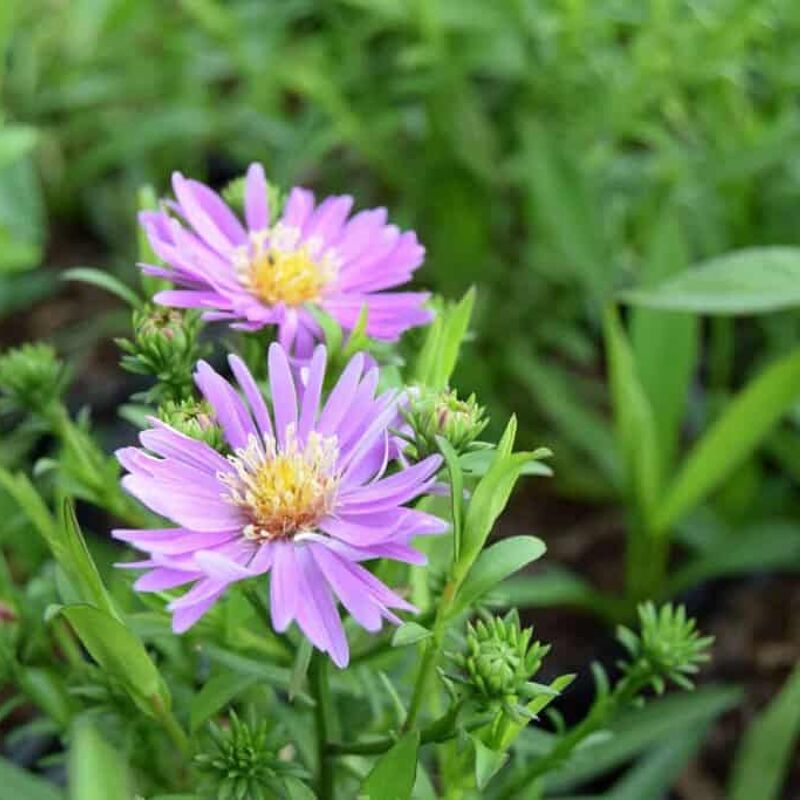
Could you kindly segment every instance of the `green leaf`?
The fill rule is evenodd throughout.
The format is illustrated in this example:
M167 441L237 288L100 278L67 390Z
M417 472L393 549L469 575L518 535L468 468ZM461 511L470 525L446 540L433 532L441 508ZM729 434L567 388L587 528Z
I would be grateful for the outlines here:
M363 783L359 792L359 800L410 800L415 780L419 742L419 731L410 731L401 737L394 746L379 758Z
M577 752L567 764L549 775L544 781L549 791L567 791L626 762L639 753L679 731L699 725L704 725L739 702L742 694L738 688L712 686L685 693L672 695L649 703L645 707L624 713L609 726L610 736Z
M121 299L133 308L139 308L142 304L142 300L136 292L110 273L95 268L80 267L67 270L63 273L63 280L80 282L90 284L105 290Z
M616 425L618 444L622 454L627 488L630 498L645 520L649 519L659 491L659 458L655 425L652 408L641 384L636 369L636 365L626 336L615 309L608 309L605 316L605 339L609 368L612 403Z
M284 779L284 785L287 792L287 796L286 800L317 800L317 795L304 783L300 779L290 776Z
M478 789L482 791L508 760L508 753L503 751L496 751L489 748L476 736L470 735L475 754L475 762L474 767L476 784Z
M538 119L531 119L525 127L524 135L525 149L521 171L529 196L529 215L533 224L544 232L546 238L555 247L559 265L569 269L596 301L602 299L607 293L613 274L608 257L601 210L603 205L594 194L574 160L567 158L547 126Z
M458 303L440 311L428 329L427 335L416 364L415 377L416 382L435 390L447 388L457 362L461 346L467 334L475 300L476 293L474 287L469 289Z
M132 794L127 764L120 755L108 742L86 719L76 726L70 748L69 761L69 788L70 800L131 800Z
M27 697L49 717L65 730L77 709L77 705L74 699L70 694L63 676L53 668L24 666L17 671L16 680Z
M681 469L668 489L655 513L654 528L664 533L722 483L758 446L779 420L800 398L800 348L773 363L739 392L688 455Z
M235 698L257 683L258 679L254 676L244 676L232 671L227 671L213 677L205 683L200 691L192 697L189 707L190 721L189 725L190 733L195 733L205 722L224 708Z
M18 800L64 800L64 795L56 786L41 778L22 769L6 759L0 757L0 784L4 796Z
M288 691L289 700L292 701L301 691L306 681L307 676L313 653L313 647L309 641L304 638L301 642L297 649L294 662L292 669Z
M436 440L447 467L450 479L450 490L451 512L453 527L453 543L454 561L458 560L460 555L463 535L463 515L464 483L463 472L457 454L449 442L443 436L437 436Z
M800 306L800 248L777 246L746 249L716 257L665 281L652 289L629 290L621 296L626 302L654 308L703 314L731 315L770 312Z
M749 573L759 570L794 571L800 570L800 523L765 520L740 531L736 531L722 537L716 545L688 562L673 573L669 581L669 595L675 595L710 578Z
M617 604L614 597L598 591L582 578L569 570L558 566L550 566L544 571L534 576L519 576L508 579L498 589L496 593L497 599L505 605L523 608L566 606L594 611L612 620L616 618L615 608Z
M698 319L691 315L637 307L630 312L630 337L638 375L645 393L652 407L662 474L666 474L671 469L685 412L688 392L697 357ZM684 268L687 262L686 246L679 226L672 214L662 215L655 227L644 267L643 281L646 287Z
M532 536L517 536L504 539L481 552L459 589L452 607L452 614L456 615L466 610L498 584L509 576L541 557L546 551L546 544L541 540Z
M139 639L119 621L102 610L86 605L63 606L59 613L69 621L87 650L97 663L113 677L119 680L142 711L151 716L158 716L161 711L170 707L170 697L157 669Z
M785 780L797 742L800 737L800 665L797 665L780 692L750 726L744 736L736 756L729 791L730 800L778 800L782 795L781 788Z
M670 737L667 743L648 754L625 774L604 797L604 800L642 800L642 798L655 798L666 797L670 788L683 770L689 760L701 746L707 732L708 724L686 729Z
M26 126L19 125L11 126L5 125L0 128L0 170L26 155L36 144L37 134L36 129Z
M427 628L414 622L406 622L399 626L394 633L391 641L392 647L402 647L412 645L429 638L433 633Z

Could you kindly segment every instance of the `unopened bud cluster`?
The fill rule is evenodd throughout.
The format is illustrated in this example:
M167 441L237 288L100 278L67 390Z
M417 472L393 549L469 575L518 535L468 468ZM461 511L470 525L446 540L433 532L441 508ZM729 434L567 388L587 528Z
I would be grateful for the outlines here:
M455 664L461 668L463 681L470 686L477 695L486 701L496 701L513 704L519 696L534 696L542 688L528 681L539 669L543 660L550 648L537 641L532 642L533 628L521 629L516 611L512 611L503 618L491 617L467 625L466 652L456 654L452 657Z
M413 443L414 455L418 460L440 451L436 437L445 438L458 454L466 452L488 424L484 408L478 404L474 394L465 400L460 399L455 390L449 389L438 392L421 387L410 392L408 402L402 413L413 432Z
M296 771L290 763L280 760L279 755L271 745L267 723L247 724L241 720L232 712L226 729L213 723L209 728L211 745L208 752L198 754L194 758L195 765L199 771L205 774L211 795L219 800L268 800L284 796L281 785L283 777Z
M9 351L0 358L0 391L3 395L2 407L6 410L27 411L43 414L60 402L69 382L69 372L52 347L44 343L27 344Z
M691 677L699 671L700 665L710 660L709 650L714 637L702 636L696 628L695 620L687 616L684 607L667 604L658 609L651 603L644 603L638 609L640 631L638 635L624 626L618 627L617 638L629 653L631 659L623 665L629 675L651 675L649 682L660 694L664 689L667 680L687 689L693 688Z
M178 310L153 306L148 306L133 312L134 340L120 339L116 343L125 353L120 364L132 373L154 376L159 382L145 399L150 400L165 398L177 400L191 395L192 371L195 364L202 354L198 339L202 324L199 314L193 311L183 312Z

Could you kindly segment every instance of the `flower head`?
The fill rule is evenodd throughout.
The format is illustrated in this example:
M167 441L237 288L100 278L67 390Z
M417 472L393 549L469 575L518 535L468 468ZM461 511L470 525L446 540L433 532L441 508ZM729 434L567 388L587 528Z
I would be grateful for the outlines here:
M308 306L320 307L347 329L355 327L363 305L367 308L367 335L381 340L394 341L408 328L429 322L431 313L422 307L426 293L383 291L406 283L422 262L425 253L414 232L403 232L388 223L385 209L366 210L349 217L353 199L348 196L332 196L317 205L312 192L295 186L289 194L279 219L273 221L263 167L255 163L248 168L244 188L244 226L221 197L205 185L175 173L172 179L176 202L169 204L174 213L143 211L140 218L155 253L168 265L167 269L143 264L145 272L172 280L178 288L157 294L156 301L167 306L202 309L207 320L228 320L241 329L254 330L277 324L282 345L307 358L322 333Z
M383 619L399 622L392 609L414 610L412 606L377 580L360 562L380 558L423 564L425 558L410 546L412 536L442 532L446 526L440 519L404 505L429 490L442 460L437 455L388 475L394 453L390 427L397 416L396 399L388 393L376 396L377 369L365 370L361 353L351 360L325 402L320 402L326 362L325 347L316 348L302 384L297 383L283 347L275 342L268 353L271 412L252 376L238 356L228 358L244 398L205 362L197 364L196 383L213 410L231 453L226 458L203 442L188 437L160 421L139 436L143 448L124 448L117 456L129 473L122 481L127 490L154 511L173 521L179 527L155 530L117 530L113 535L150 554L147 560L130 565L148 570L135 584L140 591L159 591L191 583L193 588L170 604L174 629L180 633L195 623L234 582L270 572L270 610L275 630L284 631L294 620L311 642L341 666L348 662L348 647L336 605L336 599L366 630L379 630Z

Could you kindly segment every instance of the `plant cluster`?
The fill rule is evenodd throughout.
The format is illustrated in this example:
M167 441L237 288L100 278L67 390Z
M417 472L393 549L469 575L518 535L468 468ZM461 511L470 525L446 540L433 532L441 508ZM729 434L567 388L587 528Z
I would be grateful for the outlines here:
M15 689L6 710L25 703L39 712L16 736L48 733L62 744L54 761L66 758L72 800L300 798L547 797L550 776L563 776L576 755L602 746L602 733L670 681L687 690L710 645L681 607L641 605L637 629L619 628L628 656L612 679L596 664L597 697L584 719L567 726L556 710L574 675L542 677L550 645L535 641L515 610L496 617L486 610L510 578L545 554L545 543L533 535L489 540L520 477L549 475L546 449L516 450L517 424L513 415L498 440L477 441L486 430L486 414L473 394L464 402L449 384L470 323L474 292L453 305L417 292L396 291L420 264L423 252L414 234L388 225L384 210L352 212L352 197L316 199L304 189L291 189L278 209L260 166L254 164L236 190L237 211L203 183L175 175L175 200L141 216L149 247L141 253L142 288L136 293L105 275L101 280L133 304L133 336L119 341L123 367L151 380L124 408L125 418L140 428L137 442L106 456L84 412L73 418L63 401L65 369L47 346L28 346L4 355L1 388L8 412L39 419L48 452L24 451L12 467L0 469L0 482L14 518L7 541L15 563L3 556L0 583L3 676ZM711 688L697 694L703 724L732 703L732 691ZM98 537L85 537L74 511L76 498L106 514ZM1 761L32 792L59 791ZM419 347L398 340L413 326ZM678 715L669 730L681 736L685 721Z

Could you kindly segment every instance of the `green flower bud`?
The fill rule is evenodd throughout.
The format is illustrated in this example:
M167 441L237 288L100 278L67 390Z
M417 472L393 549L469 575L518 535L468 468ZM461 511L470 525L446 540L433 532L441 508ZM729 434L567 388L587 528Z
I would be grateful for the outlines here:
M133 318L134 336L133 341L122 339L116 341L125 354L122 359L122 367L131 372L155 377L160 382L143 399L150 401L164 398L177 399L190 397L192 393L192 372L195 364L202 355L203 349L197 341L202 324L199 313L193 310L184 312L179 310L155 306L147 306L135 311Z
M44 343L32 343L10 350L0 358L0 391L4 394L1 410L31 411L41 414L45 414L56 405L60 403L69 382L69 372L66 366L59 360L53 347Z
M206 776L205 788L210 798L246 798L250 800L268 800L284 796L281 787L284 777L298 774L298 769L273 747L266 722L254 725L244 723L232 711L229 726L224 728L214 724L209 726L210 740L209 750L194 756L195 767Z
M666 604L658 610L652 602L639 605L638 611L640 630L638 635L626 627L620 626L617 631L617 637L632 658L623 665L628 675L651 675L650 682L658 692L664 691L665 681L670 680L683 688L690 689L694 687L690 677L699 671L700 665L710 660L709 648L713 642L713 637L703 637L696 628L695 620L687 616L684 607Z
M532 642L533 628L521 629L516 611L512 611L504 617L488 617L467 625L467 652L453 655L452 660L462 671L462 681L470 686L477 695L487 703L498 702L513 705L519 696L528 696L535 693L537 686L528 682L539 669L550 647L539 642Z
M403 415L413 431L413 447L416 458L421 459L439 451L436 436L444 437L458 454L466 452L488 424L484 408L478 405L474 394L465 400L459 399L456 391L451 389L435 392L424 387L410 391L408 405L403 410Z
M224 440L221 428L215 421L213 411L207 402L193 399L178 401L167 401L158 409L158 417L164 422L184 434L194 439L205 442L215 449L220 450L224 447Z

